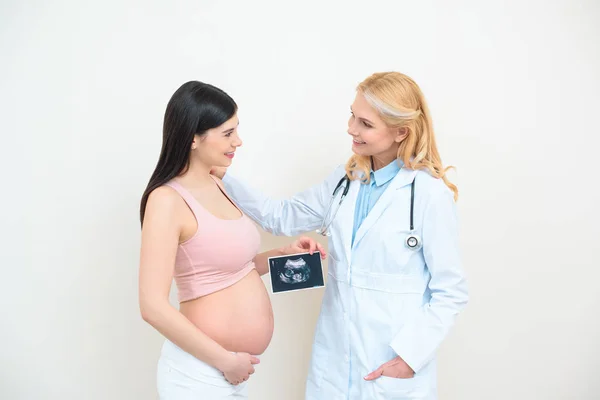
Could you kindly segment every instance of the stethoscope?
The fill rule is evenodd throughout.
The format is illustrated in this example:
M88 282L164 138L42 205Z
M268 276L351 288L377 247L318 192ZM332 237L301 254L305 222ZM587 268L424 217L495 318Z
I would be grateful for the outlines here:
M337 184L334 190L326 213L322 221L321 227L316 232L324 236L331 236L331 233L329 229L338 212L341 205L348 192L350 184L350 178L346 175L343 176ZM410 230L408 235L405 240L405 245L412 250L419 250L422 244L419 236L415 233L414 228L413 216L414 204L415 181L414 177L411 186L410 220ZM342 193L336 208L330 219L332 207L335 201L337 193L342 187L343 189Z

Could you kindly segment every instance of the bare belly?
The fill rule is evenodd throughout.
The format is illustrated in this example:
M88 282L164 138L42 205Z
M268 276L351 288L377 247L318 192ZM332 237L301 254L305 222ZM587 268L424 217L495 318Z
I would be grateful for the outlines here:
M273 334L274 324L271 302L264 284L257 271L253 269L249 274L232 286L206 296L180 304L180 311L201 330L227 350L234 352L244 352L254 355L260 355L265 351L271 340Z

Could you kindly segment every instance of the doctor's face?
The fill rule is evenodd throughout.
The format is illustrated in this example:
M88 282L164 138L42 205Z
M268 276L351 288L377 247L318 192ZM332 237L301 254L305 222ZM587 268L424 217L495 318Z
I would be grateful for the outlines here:
M377 111L369 104L361 93L357 93L354 101L351 107L351 115L348 122L348 134L353 138L352 149L355 154L363 156L371 156L387 164L396 158L399 145L406 135L397 128L390 128L386 124L380 117Z

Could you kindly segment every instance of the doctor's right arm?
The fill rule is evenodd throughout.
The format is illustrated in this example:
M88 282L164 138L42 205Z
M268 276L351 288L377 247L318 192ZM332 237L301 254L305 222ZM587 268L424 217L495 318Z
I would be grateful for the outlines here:
M266 231L276 235L293 236L319 228L329 205L332 193L336 185L346 172L342 164L320 184L314 186L287 199L274 199L267 196L243 182L227 173L222 179L228 193L243 211Z

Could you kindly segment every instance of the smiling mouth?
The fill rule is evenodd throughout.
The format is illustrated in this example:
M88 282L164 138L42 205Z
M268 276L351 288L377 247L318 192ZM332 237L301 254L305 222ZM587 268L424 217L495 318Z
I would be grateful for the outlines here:
M358 144L366 144L365 142L359 141L355 139L353 139L353 143Z

